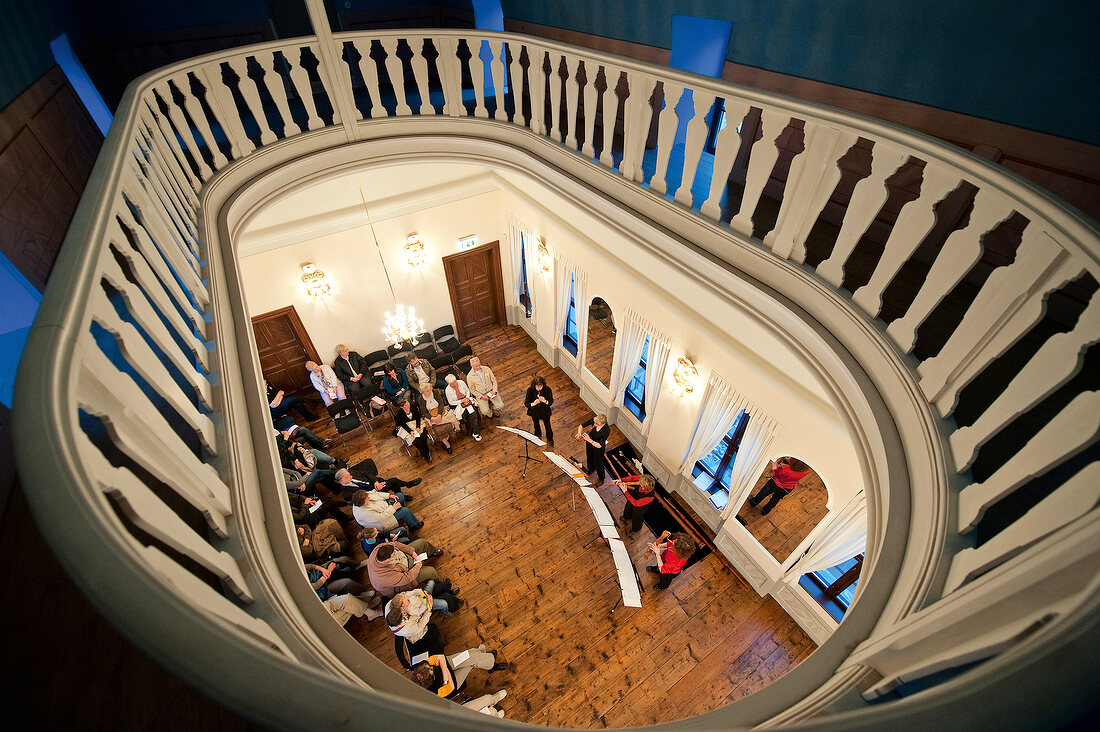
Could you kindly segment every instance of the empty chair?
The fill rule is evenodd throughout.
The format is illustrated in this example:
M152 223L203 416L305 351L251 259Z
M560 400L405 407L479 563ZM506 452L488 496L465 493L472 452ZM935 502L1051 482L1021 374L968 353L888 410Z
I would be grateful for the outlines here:
M432 338L431 334L426 331L425 332L417 334L414 336L413 340L417 341L417 345L431 344Z
M473 355L472 347L468 345L461 345L451 352L449 354L455 366L460 366L460 364L467 362Z
M430 361L438 354L433 344L430 344L416 349L414 352L418 358Z
M386 352L391 359L398 353L404 353L410 351L409 343L403 342L398 344L392 344L386 348Z
M335 401L326 408L333 420L341 440L341 444L346 448L345 434L363 426L353 399L347 398Z
M446 352L453 350L453 344L459 343L453 327L449 324L433 330L432 337L437 347Z
M440 349L441 352L446 354L452 352L461 346L461 343L455 338L450 338L436 343L436 347Z
M403 371L407 365L412 353L411 351L402 351L393 355L390 359L399 370Z

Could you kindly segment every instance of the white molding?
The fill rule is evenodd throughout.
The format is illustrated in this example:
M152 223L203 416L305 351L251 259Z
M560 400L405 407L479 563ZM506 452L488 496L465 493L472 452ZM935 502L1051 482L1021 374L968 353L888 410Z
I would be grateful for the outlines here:
M829 638L839 625L803 587L780 582L769 593L814 641L819 646Z

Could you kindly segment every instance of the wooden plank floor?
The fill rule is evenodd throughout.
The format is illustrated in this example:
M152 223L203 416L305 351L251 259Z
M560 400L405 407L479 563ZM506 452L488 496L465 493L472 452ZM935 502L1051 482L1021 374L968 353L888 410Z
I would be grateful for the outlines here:
M476 671L466 684L472 694L505 686L510 692L501 705L509 718L545 725L586 728L619 727L672 721L718 708L774 681L816 649L813 643L773 599L761 599L722 568L713 555L687 569L664 593L652 590L656 578L642 569L646 543L654 538L646 528L626 541L644 583L643 608L611 610L620 596L611 552L600 543L589 544L599 533L590 510L579 493L575 512L570 484L549 462L531 464L526 479L521 478L523 446L519 438L484 425L482 443L459 436L451 456L437 449L433 463L409 457L381 423L373 434L355 436L330 451L352 463L372 456L385 476L423 477L411 509L427 523L421 534L447 551L435 564L442 575L456 582L467 604L451 618L436 618L452 653L483 642L516 668L490 676ZM489 423L531 429L521 400L532 375L541 372L555 393L553 420L557 452L583 458L582 444L571 440L577 424L591 415L565 372L550 369L521 328L507 327L470 341L475 350L499 377L506 415ZM398 671L391 634L382 621L352 620L346 628L370 651ZM616 487L599 489L617 518L625 501ZM336 437L332 425L322 422L312 427L323 436ZM610 445L621 444L623 437L613 426Z
M767 516L760 512L770 499L765 500L757 507L752 507L746 499L737 513L748 530L769 552L778 562L783 563L827 513L828 492L816 472L812 472L800 481L797 488L777 503ZM765 472L758 480L749 495L755 495L768 480Z

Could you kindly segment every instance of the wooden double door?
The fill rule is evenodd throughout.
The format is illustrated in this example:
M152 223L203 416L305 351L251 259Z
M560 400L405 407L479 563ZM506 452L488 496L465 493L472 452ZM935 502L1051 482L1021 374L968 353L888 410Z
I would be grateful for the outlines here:
M445 257L443 263L455 321L457 335L461 342L506 322L504 291L501 266L499 240L470 250Z
M259 355L261 370L270 385L289 392L312 387L305 364L309 360L320 362L318 355L293 305L251 318Z

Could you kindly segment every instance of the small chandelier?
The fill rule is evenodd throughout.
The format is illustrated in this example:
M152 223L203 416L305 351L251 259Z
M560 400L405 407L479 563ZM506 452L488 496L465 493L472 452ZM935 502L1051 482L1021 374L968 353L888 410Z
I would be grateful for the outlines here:
M550 254L544 241L540 237L537 249L537 257L539 268L544 275L550 271Z
M693 392L698 374L696 367L688 358L679 357L673 376L680 396Z
M316 301L322 299L330 294L331 289L330 285L327 281L325 273L319 269L312 263L306 263L301 266L302 273L301 280L307 294Z
M404 249L409 267L414 268L421 266L425 263L425 248L424 244L415 233L408 236Z
M406 340L414 347L419 343L415 336L424 332L424 321L415 316L414 308L410 306L407 311L403 305L396 304L396 314L385 312L385 325L382 330L385 338L400 348Z

